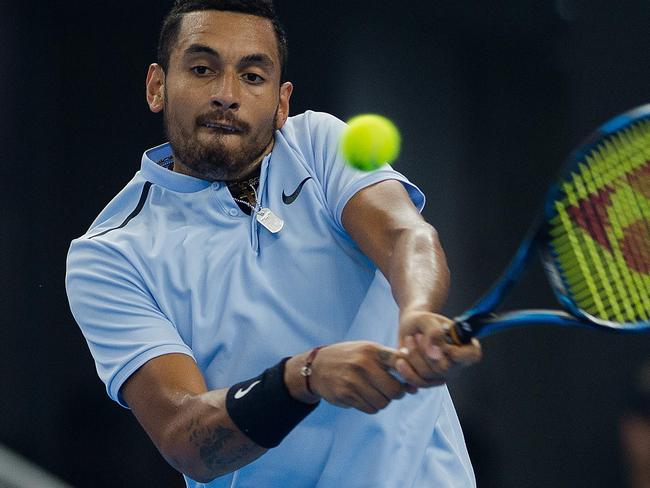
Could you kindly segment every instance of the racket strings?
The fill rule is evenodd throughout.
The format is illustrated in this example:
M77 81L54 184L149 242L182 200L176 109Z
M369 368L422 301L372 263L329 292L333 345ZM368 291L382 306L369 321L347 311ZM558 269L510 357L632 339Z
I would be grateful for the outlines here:
M569 176L560 183L560 194L554 203L556 215L548 221L551 237L550 246L565 287L570 297L580 309L603 320L624 323L650 320L650 121L641 121L611 136L586 155Z
M650 198L650 145L638 146L638 137L629 139L626 133L619 135L622 139L621 143L625 144L636 145L638 150L644 157L647 163L635 169L632 163L628 158L625 162L629 170L627 174L627 182L634 191L628 192L632 200L630 204L636 204L637 207L646 211L641 217L633 226L631 234L634 242L630 247L630 253L634 258L637 265L637 269L641 272L650 273L650 248L644 247L642 241L638 241L638 236L646 235L650 234L650 218L647 218Z

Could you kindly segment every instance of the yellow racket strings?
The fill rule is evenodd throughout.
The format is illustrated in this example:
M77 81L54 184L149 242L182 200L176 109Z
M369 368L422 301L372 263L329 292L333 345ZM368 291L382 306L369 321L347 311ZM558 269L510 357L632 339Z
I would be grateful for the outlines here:
M550 247L570 297L579 308L600 319L620 323L647 322L650 318L650 121L640 121L610 136L592 150L560 184L560 194L554 204L557 214L549 220L551 238Z

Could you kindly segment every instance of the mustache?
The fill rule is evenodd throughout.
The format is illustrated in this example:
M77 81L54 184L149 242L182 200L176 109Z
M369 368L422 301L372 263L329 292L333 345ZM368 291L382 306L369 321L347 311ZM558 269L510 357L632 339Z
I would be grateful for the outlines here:
M241 132L248 132L250 129L250 125L234 116L230 111L214 111L209 113L203 114L197 117L196 120L197 125L202 126L209 123L227 125L232 127Z

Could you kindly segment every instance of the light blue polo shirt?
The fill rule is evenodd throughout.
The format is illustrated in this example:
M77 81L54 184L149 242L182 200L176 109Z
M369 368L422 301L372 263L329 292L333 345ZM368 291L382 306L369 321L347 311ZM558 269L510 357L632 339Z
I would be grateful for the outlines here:
M72 311L86 339L110 398L125 406L118 393L125 380L149 359L168 353L184 353L194 358L210 389L224 388L256 375L284 357L300 353L322 344L363 339L396 346L398 311L385 278L353 242L340 223L345 203L360 189L386 179L400 180L419 209L425 204L421 191L388 165L370 173L358 172L342 162L337 145L345 123L325 113L308 112L291 118L277 134L273 151L262 162L258 196L262 207L268 207L285 222L282 230L274 235L240 210L224 183L212 183L170 171L158 163L171 153L166 144L145 152L140 171L97 217L86 234L72 242L68 256L66 285ZM375 416L323 403L288 435L281 445L240 470L205 485L186 478L189 487L316 487L323 488L400 487L474 487L474 478L461 430L446 386L423 390L393 403Z

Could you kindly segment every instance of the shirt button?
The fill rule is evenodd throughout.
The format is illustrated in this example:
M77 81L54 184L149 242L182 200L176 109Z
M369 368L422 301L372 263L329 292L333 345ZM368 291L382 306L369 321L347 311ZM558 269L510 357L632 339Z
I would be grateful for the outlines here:
M239 212L238 211L237 209L232 208L229 210L229 214L234 217L235 216L237 216Z
M220 184L219 182L213 182L212 185L214 191L215 189L215 191L219 189L221 185Z

